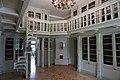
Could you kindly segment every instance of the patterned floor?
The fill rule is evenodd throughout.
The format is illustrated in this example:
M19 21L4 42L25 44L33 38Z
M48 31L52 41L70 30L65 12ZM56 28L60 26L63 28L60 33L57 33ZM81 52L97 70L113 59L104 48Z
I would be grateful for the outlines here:
M73 66L59 66L51 65L51 66L49 69L46 65L45 68L43 68L37 67L36 69L35 62L34 58L32 58L31 61L31 68L30 77L27 79L25 79L25 75L21 72L16 72L18 71L7 73L0 75L0 80L97 80L96 78L87 74L83 73L77 72L75 67Z
M31 73L30 77L31 78L27 79L28 80L98 80L94 77L84 73L80 73L76 71L76 69L72 66L55 66L53 65L49 68L45 67L43 70L43 68L39 68L39 67L35 70L37 70L35 73L35 71ZM24 77L24 74L21 72L10 72L12 73L8 73L0 75L0 80L26 80Z

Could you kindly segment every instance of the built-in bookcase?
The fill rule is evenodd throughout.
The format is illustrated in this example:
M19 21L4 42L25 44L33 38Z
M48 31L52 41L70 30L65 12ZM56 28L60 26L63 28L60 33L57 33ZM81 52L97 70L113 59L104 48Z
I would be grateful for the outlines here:
M103 35L103 62L104 64L112 66L116 69L118 67L120 67L120 33L116 33L118 34Z
M97 60L96 49L96 36L91 36L93 37L86 37L82 38L82 51L83 55L82 56L83 60L94 62L98 61Z
M103 38L103 57L104 61L103 59L104 63L104 64L111 65L113 65L113 58L112 45L112 35L104 35Z
M5 41L5 60L13 60L14 48L14 38L9 38L7 37Z
M88 51L87 47L88 49L87 37L83 38L82 39L82 51L83 55L82 56L83 60L88 60Z
M120 68L120 34L115 34L116 47L116 56L117 66L119 66Z
M93 37L89 37L89 43L90 51L89 49L90 53L90 61L96 62L96 57L97 59L96 52L96 37L95 36Z

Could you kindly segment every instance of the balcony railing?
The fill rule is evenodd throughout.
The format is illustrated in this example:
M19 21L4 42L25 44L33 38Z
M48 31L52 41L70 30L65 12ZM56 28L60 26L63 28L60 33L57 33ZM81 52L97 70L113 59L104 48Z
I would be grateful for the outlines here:
M29 17L28 20L28 22L25 21L27 20L24 20L25 24L27 23L27 30L28 32L32 32L40 34L45 33L51 34L52 33L65 33L74 31L78 30L78 31L83 29L92 28L90 27L95 26L95 28L99 27L96 25L98 25L111 22L112 21L118 20L119 22L120 17L119 19L120 15L120 1L118 0L112 0L114 1L109 1L105 3L100 5L100 6L95 7L91 9L76 16L67 20L55 21L48 21L32 18ZM118 24L117 22L116 25Z

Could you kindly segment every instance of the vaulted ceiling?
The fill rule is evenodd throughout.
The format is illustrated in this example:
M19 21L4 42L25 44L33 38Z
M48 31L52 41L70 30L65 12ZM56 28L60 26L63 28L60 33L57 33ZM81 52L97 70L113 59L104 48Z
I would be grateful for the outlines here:
M58 9L53 6L51 2L53 1L51 0L30 0L30 1L29 5L35 7L48 10L50 11L50 15L57 16L63 18L68 17L66 16L70 15L70 9L68 10L69 9L64 10ZM77 4L75 6L79 4L84 1L86 0L75 0Z
M21 20L26 9L28 5L39 8L49 10L50 14L51 15L59 17L64 19L66 17L69 15L70 15L70 9L68 10L69 9L63 10L55 8L52 4L51 5L52 0L0 0L0 30L3 29L14 29L14 30L18 28L16 27L18 27ZM76 0L76 1L77 4L75 5L79 4L85 0Z

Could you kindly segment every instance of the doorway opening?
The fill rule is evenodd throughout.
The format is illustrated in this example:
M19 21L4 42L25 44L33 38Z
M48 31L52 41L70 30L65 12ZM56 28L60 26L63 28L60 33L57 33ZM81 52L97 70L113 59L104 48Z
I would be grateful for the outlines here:
M76 70L77 68L77 38L75 37L71 37L70 40L70 53L71 65L75 66Z
M32 40L31 43L30 48L31 46L31 55L30 68L30 78L35 78L36 76L36 53L37 55L36 50L36 46L37 42L34 40Z

